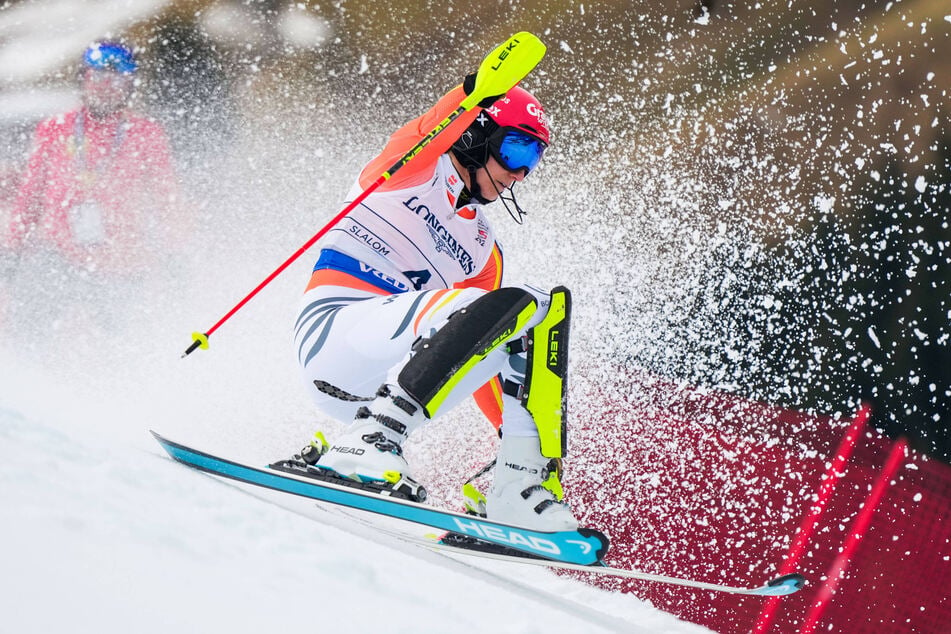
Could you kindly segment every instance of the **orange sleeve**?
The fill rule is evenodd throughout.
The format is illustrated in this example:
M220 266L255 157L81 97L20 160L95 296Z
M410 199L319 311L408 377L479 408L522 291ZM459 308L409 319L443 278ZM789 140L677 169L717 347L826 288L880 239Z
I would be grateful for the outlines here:
M362 188L368 187L397 162L425 136L452 113L466 96L461 85L449 91L426 113L404 125L392 135L382 152L365 166L360 175L359 181ZM422 183L432 175L432 169L439 156L446 152L462 133L475 119L481 109L477 107L463 113L458 117L408 163L401 167L398 172L381 186L380 190L397 189Z
M501 382L498 376L496 376L473 393L473 397L477 405L496 430L500 429L502 422L502 415L503 407Z
M479 288L488 291L495 290L501 287L503 267L503 259L501 250L496 242L485 266L475 275L453 285L456 288Z

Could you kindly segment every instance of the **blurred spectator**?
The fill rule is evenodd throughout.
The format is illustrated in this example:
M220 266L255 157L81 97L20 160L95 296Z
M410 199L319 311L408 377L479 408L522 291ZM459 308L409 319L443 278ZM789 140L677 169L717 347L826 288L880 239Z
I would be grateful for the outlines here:
M187 230L176 200L177 186L166 133L158 123L133 111L131 104L136 91L138 64L131 49L119 43L97 42L84 52L80 74L82 101L80 108L53 117L37 125L33 149L13 202L5 260L12 287L12 308L28 317L62 307L64 299L83 299L87 312L102 311L111 299L120 299L165 265L166 253Z

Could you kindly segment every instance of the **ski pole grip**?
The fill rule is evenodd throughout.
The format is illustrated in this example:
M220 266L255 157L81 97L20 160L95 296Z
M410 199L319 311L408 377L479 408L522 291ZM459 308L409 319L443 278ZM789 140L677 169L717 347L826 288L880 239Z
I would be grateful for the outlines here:
M519 32L494 49L482 62L476 75L475 84L471 92L459 105L465 110L472 110L485 98L505 94L525 77L541 60L545 55L546 47L536 36L528 32Z

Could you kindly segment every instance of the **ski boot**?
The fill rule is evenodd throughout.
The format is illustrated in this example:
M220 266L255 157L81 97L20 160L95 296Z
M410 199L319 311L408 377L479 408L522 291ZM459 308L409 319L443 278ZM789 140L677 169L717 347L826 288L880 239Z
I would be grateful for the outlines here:
M426 490L411 475L410 468L403 455L402 446L409 434L419 423L413 418L418 409L404 397L391 395L390 389L386 385L378 391L376 399L368 406L361 407L349 429L332 444L321 433L315 434L315 440L301 450L300 457L310 471L365 485L367 489L382 493L391 492L420 503L426 499Z
M488 519L543 531L576 530L579 523L566 503L562 501L561 487L557 477L558 461L541 456L538 437L512 437L503 435L495 469L494 482L485 499L486 515Z

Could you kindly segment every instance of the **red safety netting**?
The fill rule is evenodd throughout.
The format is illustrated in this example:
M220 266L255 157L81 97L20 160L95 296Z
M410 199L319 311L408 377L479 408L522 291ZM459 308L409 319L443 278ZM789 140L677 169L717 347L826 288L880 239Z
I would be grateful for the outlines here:
M602 407L573 416L572 452L565 479L574 506L587 524L606 528L612 540L610 562L650 572L730 585L757 586L777 575L810 511L821 509L794 568L808 577L809 586L798 594L778 599L766 619L770 599L747 597L635 581L587 577L592 584L635 594L664 610L719 632L751 632L759 623L765 632L801 632L810 616L817 632L946 632L951 615L951 467L911 451L895 450L895 474L880 486L878 505L864 519L870 522L844 561L840 555L893 448L893 442L865 428L851 445L842 439L855 419L816 417L714 393L703 393L647 376L622 385L581 387L602 392ZM814 604L834 563L844 572L828 602L817 609ZM830 484L824 480L839 451L848 457Z

